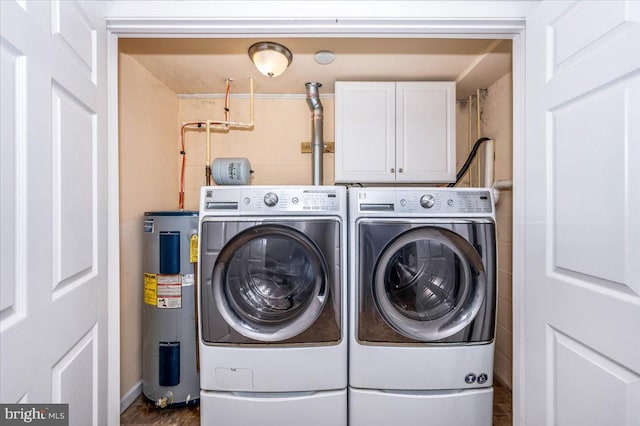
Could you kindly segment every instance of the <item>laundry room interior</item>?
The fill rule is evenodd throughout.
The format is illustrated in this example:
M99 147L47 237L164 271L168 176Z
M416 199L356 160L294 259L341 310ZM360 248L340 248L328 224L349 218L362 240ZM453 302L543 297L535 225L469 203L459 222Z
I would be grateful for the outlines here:
M319 82L323 110L323 143L331 146L323 156L323 185L335 185L335 81L456 81L455 135L455 171L463 166L477 140L486 136L494 141L493 181L508 182L512 179L513 96L512 85L512 46L510 40L441 38L267 38L288 47L293 56L292 64L278 77L270 78L260 74L246 53L251 44L267 39L249 38L119 38L118 75L120 258L120 361L121 369L120 388L123 410L141 394L143 353L142 342L143 276L143 214L149 211L198 210L201 189L206 183L207 158L247 158L251 169L250 185L310 185L312 181L312 154L303 149L303 144L311 141L312 114L306 100L305 82ZM508 388L512 386L512 195L507 183L499 193L496 206L498 303L495 335L494 378ZM485 147L481 146L469 169L455 187L484 187L486 178ZM252 123L250 127L214 129L207 135L206 126L182 126L207 120ZM332 62L323 65L314 59L317 52L332 52L335 56ZM442 187L447 183L416 183L412 185Z

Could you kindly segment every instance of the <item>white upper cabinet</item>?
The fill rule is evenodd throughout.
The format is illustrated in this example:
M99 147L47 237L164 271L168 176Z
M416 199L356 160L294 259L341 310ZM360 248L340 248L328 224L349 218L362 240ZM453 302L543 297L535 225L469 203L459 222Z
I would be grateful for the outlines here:
M335 82L335 182L395 182L396 153L395 142L396 135L395 82Z
M343 183L355 182L366 183L442 183L455 181L455 82L335 82L335 181Z

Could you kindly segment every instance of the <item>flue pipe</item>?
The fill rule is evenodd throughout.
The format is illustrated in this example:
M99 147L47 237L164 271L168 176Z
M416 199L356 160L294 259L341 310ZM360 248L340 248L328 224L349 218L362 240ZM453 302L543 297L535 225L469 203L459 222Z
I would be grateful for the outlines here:
M323 184L323 152L324 148L323 137L323 108L319 96L319 89L322 85L318 82L309 82L305 84L306 90L306 97L307 103L312 112L311 123L311 138L312 160L312 184L317 186Z

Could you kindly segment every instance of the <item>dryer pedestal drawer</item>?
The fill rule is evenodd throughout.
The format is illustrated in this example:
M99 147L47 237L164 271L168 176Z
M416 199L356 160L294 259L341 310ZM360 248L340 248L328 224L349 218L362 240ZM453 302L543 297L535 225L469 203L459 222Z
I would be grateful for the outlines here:
M347 393L346 389L332 391L314 392L261 393L223 392L201 391L200 405L202 425L245 426L249 425L272 426L297 426L301 425L312 426L347 426Z
M355 388L364 389L438 390L443 389L461 389L484 388L492 386L495 343L490 344L480 345L427 347L423 346L395 346L351 345L349 356L349 385Z
M486 388L470 390L430 391L389 391L369 390L349 388L349 426L387 426L391 425L414 426L432 425L447 426L473 425L478 426L492 426L492 410L493 388Z

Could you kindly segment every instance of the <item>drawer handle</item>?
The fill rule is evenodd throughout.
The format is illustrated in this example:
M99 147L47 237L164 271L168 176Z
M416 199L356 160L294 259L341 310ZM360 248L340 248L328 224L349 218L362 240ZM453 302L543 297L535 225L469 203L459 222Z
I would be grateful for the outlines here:
M403 173L403 168L399 168L398 172L401 173Z
M393 168L391 168L390 171L390 173L395 173L395 169Z

